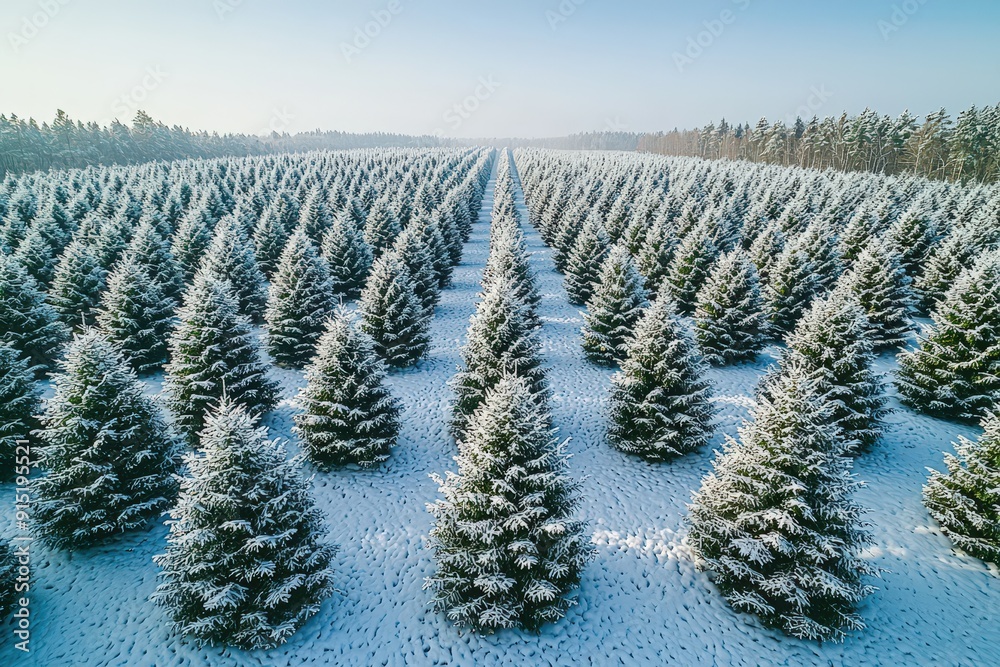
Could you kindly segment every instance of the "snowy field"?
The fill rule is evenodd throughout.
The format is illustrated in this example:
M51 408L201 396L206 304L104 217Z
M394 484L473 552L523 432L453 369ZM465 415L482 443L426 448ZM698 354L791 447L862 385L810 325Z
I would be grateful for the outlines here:
M32 653L15 652L7 636L0 646L0 665L62 666L524 665L1000 665L1000 573L976 559L955 554L949 541L935 529L919 497L928 466L942 468L942 453L959 434L973 437L977 430L913 414L893 400L885 439L857 462L856 473L867 485L858 498L868 508L876 545L866 553L886 573L860 610L869 627L841 644L819 644L791 639L735 612L692 563L683 541L685 504L712 462L711 447L673 463L654 465L619 454L604 441L606 398L611 372L585 362L577 337L583 318L567 300L547 250L535 230L525 229L542 293L543 351L548 363L554 421L570 444L572 475L586 477L580 514L590 521L599 555L583 574L578 604L561 622L544 628L539 636L510 630L486 637L459 631L440 615L428 611L423 581L435 568L424 541L432 523L425 506L438 495L429 474L454 468L455 445L447 433L449 390L487 256L493 181L452 287L444 292L432 326L433 346L417 367L391 376L392 391L405 403L401 438L389 461L379 471L345 470L315 476L315 494L328 519L331 539L342 547L334 562L338 592L284 647L258 653L199 647L171 633L165 612L149 601L158 571L151 558L164 550L167 529L160 524L93 550L69 554L34 545L32 600ZM773 349L755 365L710 371L719 412L714 448L747 417L755 384L773 358ZM303 381L299 372L276 370L285 399L266 421L274 436L289 437L296 393ZM12 503L2 503L4 532L12 529ZM878 362L881 371L890 372L895 362L889 354ZM11 484L0 491L11 498Z

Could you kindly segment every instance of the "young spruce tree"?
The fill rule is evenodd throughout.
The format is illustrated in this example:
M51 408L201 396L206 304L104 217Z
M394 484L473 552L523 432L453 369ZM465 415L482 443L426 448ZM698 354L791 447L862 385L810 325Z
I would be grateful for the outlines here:
M416 293L412 279L403 262L393 253L387 253L374 262L371 275L360 297L358 308L362 318L361 328L373 338L376 352L389 367L401 368L413 365L424 355L430 343L428 330L430 321L423 304Z
M37 283L14 258L0 252L0 343L8 344L27 358L39 373L52 367L69 335L69 329L59 321L56 311L46 301L45 295L38 287Z
M710 403L710 384L703 379L705 367L694 343L691 339L670 298L663 295L651 304L636 326L634 339L628 344L628 355L620 370L612 379L611 409L608 434L610 442L619 450L654 461L664 461L694 451L706 443L711 433L711 423L714 411Z
M385 383L385 372L383 364L374 351L374 342L359 327L353 317L341 309L329 321L316 349L316 356L306 370L307 385L301 390L298 399L303 411L295 417L295 430L309 459L322 470L353 463L366 468L375 466L387 460L399 433L400 404L391 394Z
M701 567L712 571L717 584L736 611L756 614L765 625L777 627L797 638L842 641L848 631L864 628L856 609L857 604L875 589L863 582L863 577L877 572L859 553L871 540L861 519L863 511L851 498L858 485L852 475L845 437L830 424L829 405L818 395L804 370L792 367L778 379L769 395L758 402L753 421L741 427L739 442L730 438L690 504L688 543L692 546Z
M206 411L225 396L244 405L254 414L262 414L271 410L277 402L278 386L268 377L248 320L239 314L237 300L229 284L205 272L200 272L195 278L178 313L180 322L170 338L170 361L166 368L165 388L175 421L192 447L198 445L198 434L204 426Z
M245 650L270 648L284 643L319 609L323 600L333 593L331 560L336 548L323 542L325 532L322 513L316 506L298 458L289 459L281 443L267 439L266 428L257 428L252 414L227 397L212 411L200 436L200 451L185 456L187 472L180 482L180 497L172 512L166 552L153 558L162 569L161 582L151 598L166 609L178 631L202 643L231 645Z
M494 281L485 291L469 326L466 345L462 349L463 367L450 383L456 395L452 416L451 429L457 440L462 438L475 411L484 401L487 392L508 375L525 378L532 393L541 404L547 400L548 393L536 330L528 315L526 307L516 296L514 283L508 281Z
M768 325L756 269L743 250L738 248L720 257L698 295L694 318L696 335L706 362L720 366L754 361L766 342Z
M900 353L896 385L904 403L930 415L964 421L977 421L995 408L1000 400L1000 250L985 251L972 267L963 272L932 313L933 325L920 339L920 348Z
M945 463L948 469L947 474L933 470L923 492L924 503L945 534L962 550L985 561L1000 564L1000 413L990 413L981 421L984 432L975 443L961 436L955 448L958 455L946 454Z
M597 289L587 305L582 332L582 343L585 355L594 363L611 365L622 362L625 358L627 344L647 302L647 297L642 278L638 272L628 251L623 246L614 246L602 267Z
M433 592L432 606L459 625L487 632L502 628L522 627L532 631L561 618L575 601L571 596L582 570L594 554L584 522L571 519L580 485L566 475L566 456L549 427L549 418L525 378L508 377L503 378L490 392L469 423L465 439L459 445L458 472L435 478L444 497L429 507L436 520L429 539L437 562L437 572L426 580L425 587Z
M157 409L120 352L103 334L90 328L72 340L55 381L55 395L48 402L42 419L41 444L37 449L42 476L34 480L34 518L43 541L57 548L70 549L83 548L105 541L113 535L141 527L168 508L176 492L175 474L178 463L178 449Z
M267 351L276 363L293 367L301 367L313 356L316 344L323 332L326 319L334 307L334 294L326 261L319 254L306 233L301 229L294 232L286 245L272 279L265 317L267 328Z

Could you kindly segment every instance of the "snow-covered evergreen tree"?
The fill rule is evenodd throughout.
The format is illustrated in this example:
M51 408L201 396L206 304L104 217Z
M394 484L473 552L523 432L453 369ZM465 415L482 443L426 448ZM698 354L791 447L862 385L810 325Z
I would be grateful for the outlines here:
M390 251L394 258L402 262L406 268L411 278L415 292L424 307L424 311L428 316L432 316L440 295L440 288L438 278L435 272L432 254L415 228L409 227L401 232L396 238Z
M683 314L692 314L696 306L697 295L707 279L713 263L718 255L718 251L712 239L711 230L708 224L699 224L684 237L675 251L670 268L664 279L658 294L669 294L675 300L678 310Z
M887 231L884 238L890 249L899 254L901 266L912 281L921 274L925 262L937 238L938 224L930 210L916 204L897 220Z
M178 465L178 448L158 410L119 351L101 332L91 329L77 336L70 344L55 380L55 395L47 403L37 452L43 475L33 481L34 517L41 539L58 548L83 548L103 541L116 534L141 527L168 507L177 491L173 475Z
M0 622L5 621L13 609L18 593L16 586L16 581L18 565L18 559L15 555L13 547L5 541L0 540Z
M955 448L958 455L945 454L945 462L948 472L932 471L923 493L924 503L945 534L962 550L985 561L1000 564L1000 414L994 412L986 415L982 422L984 433L974 442L960 436Z
M566 259L564 284L570 304L585 305L593 294L595 281L599 277L601 266L608 253L610 241L602 223L594 217L588 217Z
M770 330L773 335L781 335L792 331L813 300L819 287L818 279L807 254L798 248L796 243L788 243L768 271L768 278L763 290L763 294L769 315Z
M33 225L28 230L25 237L12 255L41 286L47 287L53 279L56 265L56 250L51 243L39 229Z
M651 294L658 294L660 286L670 271L675 251L678 243L671 225L662 220L655 220L648 229L636 259L638 269L645 279L645 283Z
M570 595L579 582L581 570L594 555L585 524L572 518L580 485L566 476L566 456L549 427L549 419L525 378L504 377L490 392L469 423L466 438L459 444L458 472L435 478L444 497L429 507L436 520L429 539L437 562L437 572L424 583L433 593L432 605L456 624L487 632L502 628L521 627L532 630L562 617L575 600Z
M205 254L212 242L213 232L216 225L216 219L200 204L196 204L183 215L171 239L171 252L182 270L184 282L188 283L192 280L200 265Z
M523 377L537 400L544 402L548 396L539 343L533 321L529 318L526 306L515 296L515 285L510 281L494 281L485 290L470 323L466 344L461 350L463 366L450 383L456 395L452 413L451 428L457 440L463 437L471 417L485 399L486 393L507 375Z
M48 299L64 324L71 327L85 326L93 323L95 310L100 301L106 282L107 274L90 245L84 239L78 238L70 243L60 257L48 294Z
M333 293L348 299L354 299L358 297L372 267L372 252L364 238L362 231L357 227L351 216L344 212L335 218L323 238L321 252L329 267Z
M178 313L180 321L169 340L170 360L166 368L165 388L176 423L192 446L198 445L197 436L203 427L206 411L224 396L244 405L255 414L262 414L271 410L277 402L278 386L269 379L248 320L239 314L238 302L229 284L205 272L199 272L185 296L185 301Z
M435 271L440 287L447 287L450 283L453 266L450 252L446 241L441 232L438 219L426 213L419 213L412 218L408 226L417 232L430 251Z
M315 187L307 196L299 211L299 218L297 226L303 228L306 233L315 244L319 245L327 231L333 224L334 216L326 200L326 194L322 187Z
M243 226L235 216L225 216L217 225L210 245L202 261L201 269L220 280L228 281L237 300L240 313L256 323L262 322L267 299L266 278L257 263L252 244L247 237Z
M374 351L374 342L360 328L352 316L341 309L330 320L316 348L316 356L306 370L307 385L299 392L298 401L303 411L295 416L295 430L309 459L322 469L353 463L365 467L378 465L387 459L399 433L400 406L385 384L385 372L383 364Z
M146 268L135 261L132 253L126 253L118 263L108 279L107 289L96 317L97 324L110 341L123 351L129 364L139 374L154 372L163 364L167 355L167 340L173 327L174 302L164 296L160 286L150 278Z
M58 319L57 313L46 301L45 295L39 290L37 283L13 257L0 252L0 343L8 344L29 359L30 363L40 370L51 368L63 345L69 339L69 331Z
M696 336L705 360L710 363L719 366L753 361L766 343L768 324L756 269L742 248L737 248L719 258L698 295L694 318Z
M387 253L375 261L370 276L359 300L358 310L362 318L361 328L374 339L376 353L391 367L400 368L413 365L425 354L430 342L428 330L430 321L423 304L416 293L412 279L403 262L393 253Z
M36 416L39 412L40 404L40 390L35 381L33 371L27 359L22 357L20 352L6 343L0 342L0 466L0 482L8 481L15 476L15 454L19 441L28 441L30 446L35 440L35 430L39 428L40 424Z
M267 349L271 357L276 363L301 368L313 355L316 343L325 328L325 321L334 308L332 285L327 264L319 254L304 230L298 229L291 236L282 254L271 283L265 317L267 329Z
M824 299L816 301L801 319L796 328L786 339L788 349L779 364L777 373L773 372L760 384L759 393L766 394L778 375L786 373L793 367L805 372L814 384L814 390L831 405L830 416L847 442L850 453L859 453L870 448L881 436L885 401L881 376L872 370L873 354L867 319L854 294L842 285Z
M582 344L586 357L596 363L610 365L622 362L627 356L626 346L647 303L647 295L641 276L638 272L628 251L623 246L614 246L602 267L597 289L587 305L582 332Z
M145 218L139 224L123 257L127 256L144 267L151 280L159 286L165 298L170 299L176 307L182 299L184 287L184 276L180 266L172 254L169 244L160 233L153 218Z
M151 598L166 609L178 631L203 643L232 645L243 649L271 648L286 642L320 607L321 602L334 591L330 564L336 548L324 543L325 531L322 514L316 506L298 458L289 459L282 444L267 439L266 428L258 428L250 411L227 398L207 417L199 451L185 456L187 472L180 482L180 496L172 511L166 552L153 558L162 569L161 582Z
M896 383L903 402L925 413L944 418L972 421L980 420L1000 402L1000 250L983 252L975 264L962 273L931 315L934 325L921 337L918 349L906 351L900 355Z
M628 344L628 355L620 371L613 376L608 438L618 450L654 461L663 461L694 451L706 443L711 433L713 409L710 403L710 385L704 378L705 367L695 345L669 297L663 296L652 303L636 325L634 337Z
M370 247L373 257L377 258L392 246L402 231L402 227L394 209L388 199L382 197L374 203L367 217L363 235L365 241Z
M859 553L871 540L861 519L863 511L851 497L860 484L854 479L844 437L830 425L829 407L817 394L805 372L793 367L780 377L768 397L763 397L754 411L754 420L741 428L739 442L730 438L690 504L688 541L696 555L700 566L714 572L714 581L737 611L756 614L766 625L775 626L798 638L841 641L847 632L864 628L855 606L874 589L863 581L876 571Z
M287 228L279 212L277 204L272 204L265 209L254 228L252 238L256 256L259 267L268 278L272 277L277 268L283 251L287 243L292 230Z
M977 255L985 250L995 248L997 239L1000 233L983 225L983 228L968 227L955 229L936 246L926 260L922 273L915 282L914 289L919 299L918 305L922 313L930 313L943 298L962 272L974 262Z
M856 259L850 272L843 276L844 285L853 292L866 312L873 346L876 351L898 348L905 343L912 326L909 314L912 297L909 289L910 279L902 265L900 255L889 247L885 241L877 239L871 241Z
M537 284L536 277L528 256L525 239L518 228L499 233L495 238L491 238L491 248L481 282L485 294L495 282L511 281L514 294L526 308L526 314L530 324L536 329L541 323L536 312L541 299Z

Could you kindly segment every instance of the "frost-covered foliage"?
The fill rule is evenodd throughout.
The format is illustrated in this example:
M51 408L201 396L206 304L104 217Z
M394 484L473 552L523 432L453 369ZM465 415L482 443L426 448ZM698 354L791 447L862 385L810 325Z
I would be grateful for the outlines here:
M55 380L55 395L47 402L37 454L42 476L34 480L33 491L34 502L33 517L42 540L58 548L75 549L98 544L119 533L140 528L168 507L176 492L175 472L178 464L178 447L160 414L120 352L101 332L91 329L77 336L70 344Z
M562 617L575 600L572 595L584 566L594 555L585 524L571 517L577 501L578 483L566 476L566 455L550 429L548 416L525 379L507 376L488 392L485 400L470 420L465 438L459 443L458 472L435 478L444 497L428 507L436 520L429 539L437 564L436 572L424 585L433 592L432 606L458 625L488 632L503 628L519 627L535 630Z
M245 229L236 216L226 216L217 224L211 243L199 269L220 280L229 282L237 301L240 314L257 323L262 322L267 298L267 288L264 275L258 266L252 243L247 238Z
M326 319L334 307L334 294L327 263L320 255L304 230L300 229L295 231L288 241L273 275L264 319L267 327L267 352L276 363L300 368L313 356L316 343L324 329Z
M452 408L451 430L458 440L462 438L475 411L483 402L487 393L502 379L509 375L524 378L533 396L542 404L547 398L548 394L536 330L524 304L516 297L514 284L509 281L493 281L485 291L469 326L466 343L461 352L463 366L451 382L456 397Z
M98 256L86 238L77 238L69 244L59 259L48 293L48 299L62 322L68 326L79 328L93 323L96 309L100 301L107 277L107 271L100 263Z
M901 262L901 256L881 240L872 240L855 261L850 272L842 277L845 287L853 292L866 313L869 324L869 334L875 351L899 348L904 344L912 327L909 310L913 300L909 289L910 280Z
M352 463L365 467L375 466L386 460L398 437L400 406L385 384L385 372L382 362L375 353L372 339L361 331L353 317L341 309L330 318L316 348L316 355L306 370L307 385L299 392L298 402L303 411L295 416L295 430L309 459L323 470Z
M691 314L695 309L698 294L708 278L711 267L718 254L718 249L713 240L710 227L706 224L699 224L684 237L674 254L670 268L664 278L662 292L666 289L676 302L679 310L682 314Z
M347 299L358 298L372 265L372 252L364 238L363 231L359 228L349 214L341 213L331 223L323 237L321 252L329 267L333 293Z
M705 444L711 433L711 422L714 411L710 403L710 385L704 378L705 367L685 324L675 312L675 307L669 296L663 295L651 304L637 324L634 337L627 345L627 356L620 371L613 376L608 436L611 443L621 451L655 461L667 460L691 452Z
M162 582L151 597L168 612L177 631L204 643L229 645L245 649L270 648L284 643L319 609L322 602L333 593L333 574L329 566L336 548L324 543L325 530L321 511L315 506L308 480L303 476L300 459L289 459L281 443L267 439L266 429L256 427L253 416L242 406L226 398L207 418L199 451L185 455L186 475L181 479L178 503L170 512L170 530L166 552L153 558L162 569Z
M957 455L945 454L946 474L933 470L923 492L924 503L947 536L962 550L986 561L1000 564L1000 414L988 413L982 422L984 432L975 443L961 436L955 447Z
M843 641L847 632L865 627L855 608L874 589L863 580L876 571L859 553L871 540L862 521L862 510L851 497L860 485L852 475L848 441L831 422L827 405L803 371L791 366L755 408L752 421L741 428L739 441L729 438L690 504L688 540L701 566L713 572L714 580L735 610L755 614L767 625L777 627L798 638Z
M189 289L179 313L179 323L169 341L170 361L167 365L165 385L169 405L176 423L193 447L198 443L197 437L204 425L206 411L215 405L225 396L245 406L254 414L265 414L275 406L278 396L278 386L269 378L249 322L239 311L238 301L228 281L223 281L205 272L200 272Z
M0 467L0 482L10 480L17 474L27 475L28 469L16 464L16 451L18 444L26 442L30 446L37 442L35 430L41 426L37 418L40 406L40 390L35 381L33 372L27 359L21 356L20 352L7 344L0 342Z
M974 264L962 273L931 314L933 325L920 337L919 347L900 354L896 385L904 403L925 413L944 418L971 421L979 420L996 407L1000 397L1000 250L985 251Z
M416 293L413 281L403 262L393 253L387 253L375 261L371 274L359 301L358 308L362 318L361 328L373 338L377 354L391 367L401 368L413 365L423 356L429 345L429 318L424 305Z
M754 361L768 339L768 323L756 269L742 249L736 249L718 259L698 296L694 318L696 336L705 360L714 365L726 365Z
M107 289L96 317L97 324L107 337L123 351L128 362L139 374L153 373L165 362L167 354L167 341L173 326L173 312L176 304L162 292L160 283L153 281L147 268L139 264L132 253L126 253L117 264L108 278Z
M47 302L37 283L14 258L0 253L0 343L8 344L25 356L40 370L51 368L61 351L63 345L69 337L69 331L58 319L57 313Z
M627 344L647 302L647 295L643 282L627 250L620 246L615 246L602 266L596 290L587 305L582 332L582 345L587 358L598 364L612 365L623 361L627 354Z
M570 304L585 305L593 294L594 286L600 275L600 269L609 249L610 241L602 223L593 217L588 217L566 259L564 284Z
M874 358L867 319L854 294L841 286L824 299L818 300L802 318L794 332L786 338L787 350L774 371L761 384L759 393L767 395L779 377L794 368L807 375L815 392L829 403L829 416L840 431L850 453L858 453L868 449L880 438L886 398L883 394L882 377L871 369Z

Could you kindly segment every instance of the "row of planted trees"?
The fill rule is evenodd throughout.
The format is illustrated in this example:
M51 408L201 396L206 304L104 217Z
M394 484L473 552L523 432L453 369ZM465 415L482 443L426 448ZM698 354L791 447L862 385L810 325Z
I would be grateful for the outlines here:
M267 246L260 241L293 198L285 188L275 195L277 214L265 203L259 215L225 213L217 220L198 267L188 280L172 249L185 247L185 236L174 232L171 244L158 231L165 213L148 196L135 216L136 229L111 268L106 284L95 278L98 299L58 311L54 295L83 293L59 288L55 279L46 295L14 252L0 257L0 317L4 324L0 355L0 392L7 399L0 413L3 454L13 460L14 444L23 438L34 444L43 475L33 480L33 525L38 536L57 549L84 549L145 525L170 507L171 527L166 553L156 557L164 578L153 598L167 609L179 631L201 640L255 649L284 643L332 591L331 546L324 542L325 526L315 506L299 458L288 459L282 443L270 439L258 420L275 406L279 393L253 329L254 320L264 321L265 347L274 363L297 368L308 364L295 422L304 453L319 469L348 464L372 466L386 460L398 434L400 406L384 385L385 366L408 366L423 355L437 291L447 283L480 205L493 157L488 151L419 157L411 167L416 188L370 209L353 198L334 216L329 186L313 185L267 279L257 258ZM118 218L91 214L72 233L56 272L89 285L62 267L77 247L94 257L111 230L129 230ZM163 367L170 420L166 422L138 377ZM296 180L332 164L343 156L315 155L295 166ZM55 393L40 412L39 374L55 365ZM360 171L392 171L374 155L356 154L355 165ZM359 318L337 309L336 301L360 297ZM192 199L186 219L206 219L211 208ZM406 268L409 263L431 271L422 285ZM207 177L213 163L196 163L191 169ZM72 320L79 322L73 341L63 350ZM256 164L236 164L232 168L252 174ZM94 262L89 276L100 276L101 262Z
M911 284L936 285L927 274L944 270L943 239L928 232L930 215L936 231L945 214L908 204L854 202L854 212L829 208L838 198L808 197L809 189L797 182L798 193L780 207L776 191L762 193L769 205L755 204L750 179L738 182L732 165L676 160L658 174L658 160L632 160L635 164L524 151L517 155L526 172L527 201L541 235L550 243L570 301L587 305L581 342L586 356L596 363L620 366L612 382L608 440L622 451L663 462L704 445L711 431L710 387L704 378L705 362L723 366L753 360L768 341L784 339L780 362L760 381L753 419L723 449L690 506L688 542L734 607L801 638L838 639L863 625L854 607L873 589L862 579L877 572L858 555L870 539L852 496L851 458L869 450L880 438L886 401L881 378L871 369L875 353L904 345L919 303ZM923 412L965 420L985 418L986 434L978 444L963 441L946 474L934 473L924 493L927 507L957 544L975 555L996 558L996 509L991 509L989 483L998 476L995 408L1000 392L990 369L1000 362L1000 323L996 208L976 214L993 225L974 234L987 242L963 251L968 258L939 297L927 292L933 323L916 349L901 352L896 384L904 402ZM860 234L857 219L871 215L872 206L890 217ZM712 202L698 207L676 201L677 190ZM697 173L694 193L688 185L686 171ZM959 221L950 233L970 239ZM585 218L575 211L579 201L587 202Z

